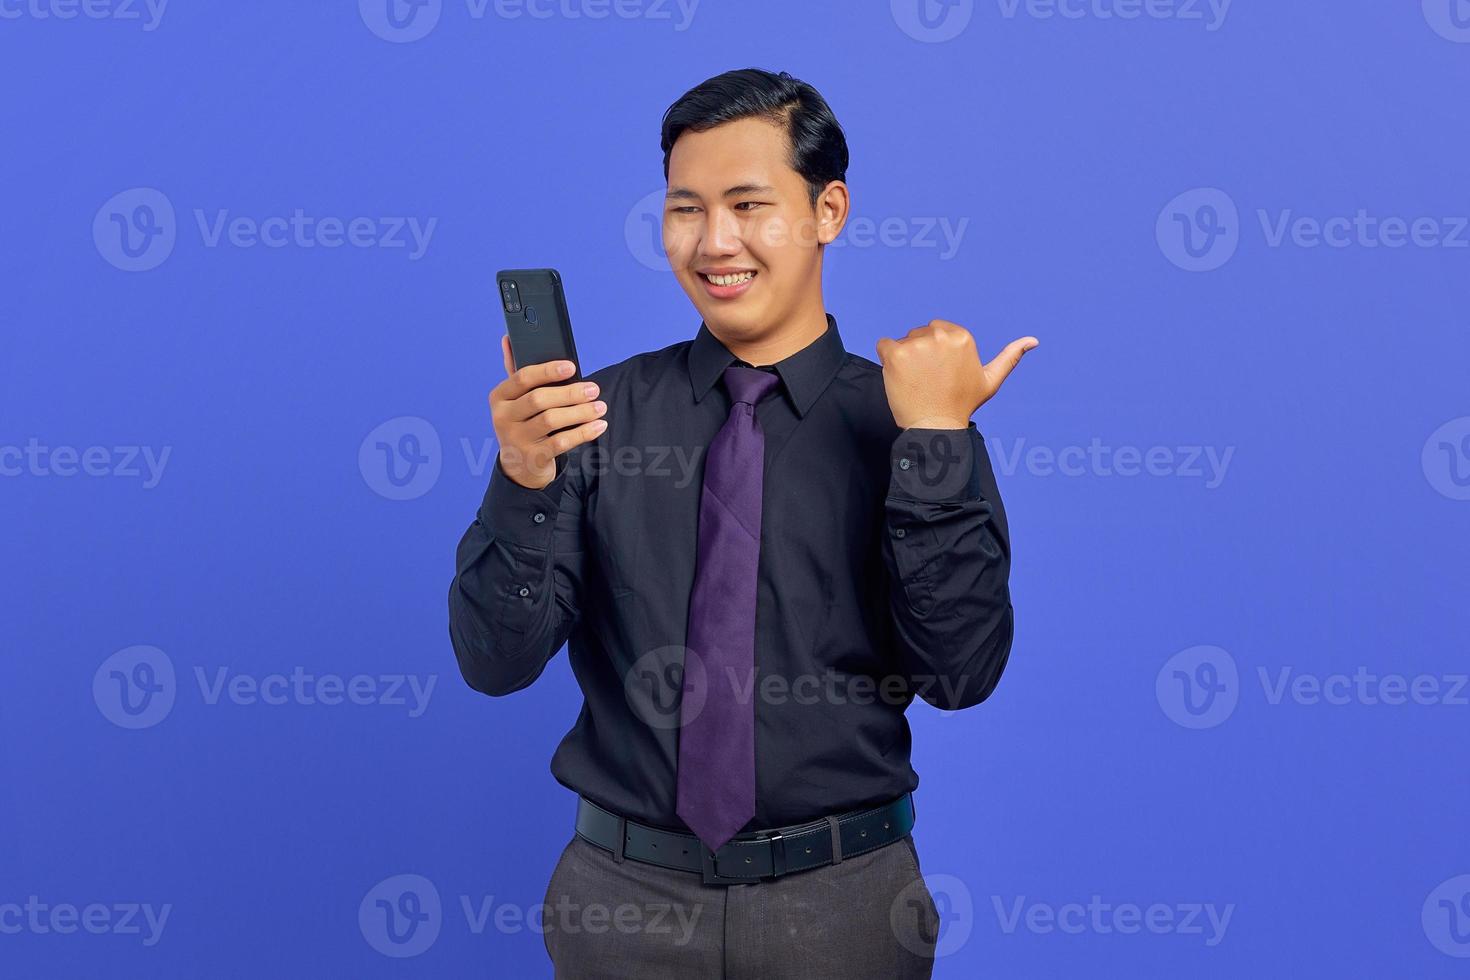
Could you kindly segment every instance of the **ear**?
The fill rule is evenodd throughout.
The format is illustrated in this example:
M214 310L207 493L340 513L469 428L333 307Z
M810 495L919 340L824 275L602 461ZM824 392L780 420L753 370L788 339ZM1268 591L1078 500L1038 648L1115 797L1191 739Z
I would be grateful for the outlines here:
M849 214L850 202L848 188L844 181L830 181L818 196L815 206L817 221L817 239L820 245L829 244L836 239L844 227Z

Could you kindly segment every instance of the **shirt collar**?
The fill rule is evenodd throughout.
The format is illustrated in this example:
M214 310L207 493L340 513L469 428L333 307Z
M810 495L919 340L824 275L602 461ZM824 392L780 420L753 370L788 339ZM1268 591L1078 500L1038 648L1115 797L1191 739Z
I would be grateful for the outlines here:
M828 328L822 335L799 351L781 360L774 365L799 416L803 417L834 376L847 355L834 315L827 314ZM725 368L738 360L710 330L703 321L690 347L688 365L695 401L700 402L720 378Z

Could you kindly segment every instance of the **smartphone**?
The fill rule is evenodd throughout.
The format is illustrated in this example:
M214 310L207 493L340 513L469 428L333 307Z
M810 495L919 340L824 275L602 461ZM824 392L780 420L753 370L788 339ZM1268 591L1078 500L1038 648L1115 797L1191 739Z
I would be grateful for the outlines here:
M514 269L497 272L497 283L504 312L514 365L517 369L533 364L556 360L569 360L576 366L573 374L557 384L569 383L582 377L572 332L561 276L555 269Z

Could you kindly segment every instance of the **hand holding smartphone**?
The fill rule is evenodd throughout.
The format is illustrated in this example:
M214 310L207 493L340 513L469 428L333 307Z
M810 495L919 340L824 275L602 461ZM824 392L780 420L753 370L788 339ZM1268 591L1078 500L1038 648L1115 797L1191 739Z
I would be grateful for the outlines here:
M502 470L517 484L533 489L544 489L556 476L556 458L576 446L596 438L606 428L605 403L597 400L597 385L582 380L560 275L552 268L499 271L497 283L508 329L501 343L507 377L489 395L493 426L500 446L499 459Z

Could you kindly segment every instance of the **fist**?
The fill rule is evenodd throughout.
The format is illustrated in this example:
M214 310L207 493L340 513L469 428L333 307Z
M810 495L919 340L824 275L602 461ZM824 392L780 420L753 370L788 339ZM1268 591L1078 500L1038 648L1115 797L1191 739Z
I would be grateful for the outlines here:
M911 330L902 339L881 338L877 344L877 358L882 365L885 390L894 419L900 428L967 428L973 413L994 395L1025 353L1040 343L1030 336L1013 341L988 363L981 363L974 339L968 330L948 321L934 320Z

